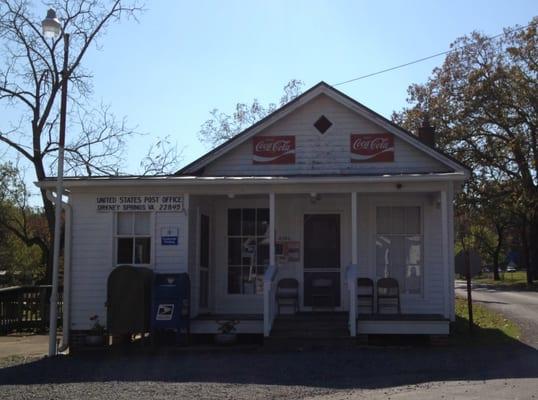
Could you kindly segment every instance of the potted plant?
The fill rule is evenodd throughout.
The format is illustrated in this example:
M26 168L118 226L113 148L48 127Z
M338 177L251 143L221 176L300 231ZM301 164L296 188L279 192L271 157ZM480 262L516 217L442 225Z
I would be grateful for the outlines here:
M92 315L89 319L93 324L88 334L85 339L87 345L94 346L100 346L104 344L104 337L105 329L103 325L99 321L98 315Z
M216 321L219 326L218 331L220 332L215 335L215 340L217 344L224 345L229 345L234 344L237 340L237 334L235 333L236 329L235 326L240 322L237 320L229 320L225 321Z

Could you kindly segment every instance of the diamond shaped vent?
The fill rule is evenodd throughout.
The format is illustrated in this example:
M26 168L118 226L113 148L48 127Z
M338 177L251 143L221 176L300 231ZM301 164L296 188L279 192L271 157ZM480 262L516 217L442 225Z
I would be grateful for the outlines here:
M322 115L314 124L314 127L322 134L323 134L332 126L332 122L329 119Z

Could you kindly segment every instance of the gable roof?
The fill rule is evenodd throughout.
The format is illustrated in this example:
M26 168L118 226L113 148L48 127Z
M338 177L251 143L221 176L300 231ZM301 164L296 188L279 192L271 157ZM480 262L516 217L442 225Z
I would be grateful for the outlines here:
M466 177L470 176L470 169L462 163L438 149L429 146L421 142L419 138L398 125L326 83L321 81L297 97L233 137L229 139L175 173L175 175L196 175L206 166L254 136L261 131L285 117L298 108L322 94L326 95L337 102L345 106L374 123L384 128L389 132L453 169L464 173Z

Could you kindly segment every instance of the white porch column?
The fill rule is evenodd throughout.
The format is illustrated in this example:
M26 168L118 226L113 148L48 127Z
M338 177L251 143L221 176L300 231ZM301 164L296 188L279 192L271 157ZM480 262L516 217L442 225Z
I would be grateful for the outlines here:
M349 293L349 323L350 336L355 337L357 334L357 290L358 260L358 244L357 199L357 193L352 191L351 196L351 264L349 267L347 276Z
M358 239L357 206L357 193L352 191L351 196L351 234L352 244L351 248L352 252L351 257L351 262L354 266L358 264Z
M274 288L275 286L274 281L276 277L276 271L275 226L275 193L271 192L269 195L269 257L270 255L269 266L264 276L264 337L269 337L275 315L274 304Z
M448 219L448 207L447 190L440 191L441 210L442 243L442 258L443 262L442 266L443 270L444 296L444 317L449 319L450 313L450 306L449 302L452 297L450 290L451 286L449 280L451 274L449 270L448 253L449 244Z
M455 263L454 256L455 256L454 245L454 183L450 181L448 191L448 205L447 203L448 211L448 257L449 279L450 301L449 308L450 320L455 321Z
M270 258L269 263L272 267L276 265L275 259L276 261L275 237L275 193L272 191L269 195L269 246Z

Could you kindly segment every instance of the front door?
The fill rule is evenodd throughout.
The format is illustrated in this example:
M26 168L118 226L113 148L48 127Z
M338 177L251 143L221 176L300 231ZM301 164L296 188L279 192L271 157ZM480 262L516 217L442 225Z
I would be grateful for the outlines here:
M328 309L340 307L340 214L304 214L304 306L314 309Z

